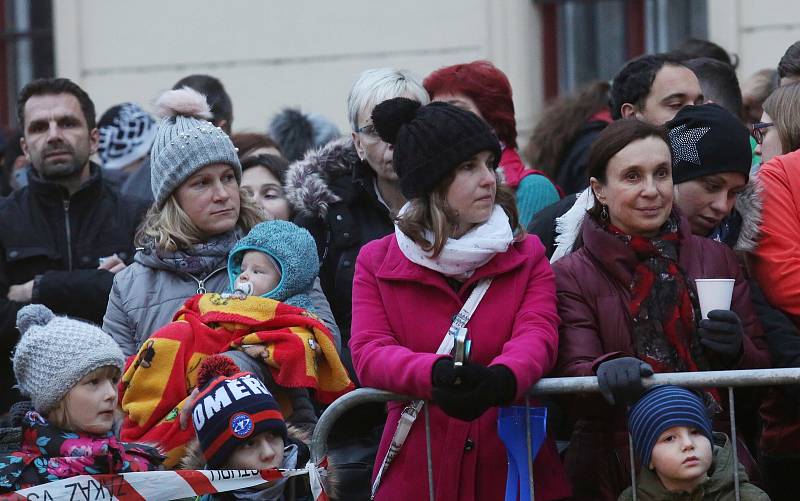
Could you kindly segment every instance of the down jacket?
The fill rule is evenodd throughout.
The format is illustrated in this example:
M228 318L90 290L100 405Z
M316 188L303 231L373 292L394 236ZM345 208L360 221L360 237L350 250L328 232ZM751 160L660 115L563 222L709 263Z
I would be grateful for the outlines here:
M637 262L634 252L619 239L604 230L591 218L586 217L581 232L583 246L555 263L553 267L556 277L559 314L561 318L558 367L555 373L559 376L592 376L602 362L619 357L634 356L629 308L631 294L629 288ZM629 481L627 471L627 438L624 409L610 407L597 395L569 398L568 413L574 429L565 461L568 475L572 477L577 499L615 499ZM750 290L733 252L720 243L691 234L688 222L682 218L679 229L682 238L679 254L679 264L692 285L696 278L735 278L732 306L744 325L743 354L735 367L719 367L723 369L765 368L771 366L763 332L752 306ZM592 493L587 498L585 489Z
M528 236L494 257L455 291L443 275L409 261L401 251L393 234L365 245L358 257L353 288L353 318L351 346L356 371L363 385L430 400L432 393L432 366L442 356L434 354L451 324L452 318L462 307L476 282L491 275L494 279L467 326L472 344L470 359L484 365L503 364L513 372L517 382L516 402L523 398L528 388L549 372L555 363L558 340L553 275L538 239ZM506 450L497 433L497 408L491 408L474 421L468 422L448 417L436 404L429 404L435 498L443 500L479 501L500 501L504 497L506 472ZM383 477L376 500L427 499L428 494L424 419L420 417L411 429L405 444ZM549 442L541 450L534 464L537 500L559 499L570 495L553 442ZM385 455L405 403L395 401L388 403L388 417L377 456L376 471Z

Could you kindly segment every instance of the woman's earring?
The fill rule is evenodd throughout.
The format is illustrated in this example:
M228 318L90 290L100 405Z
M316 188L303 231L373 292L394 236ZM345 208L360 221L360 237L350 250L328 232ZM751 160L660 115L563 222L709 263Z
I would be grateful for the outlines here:
M601 205L601 210L600 217L602 221L608 221L609 217L608 210L608 206L604 204Z

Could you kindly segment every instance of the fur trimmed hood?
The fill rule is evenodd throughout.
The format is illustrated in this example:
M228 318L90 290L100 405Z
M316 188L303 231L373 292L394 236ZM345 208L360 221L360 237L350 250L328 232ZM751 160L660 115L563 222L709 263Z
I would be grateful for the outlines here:
M758 245L759 229L762 220L763 202L762 196L763 188L757 176L751 176L745 188L737 197L735 208L742 218L742 224L739 236L733 250L745 252L754 252Z
M333 181L344 176L352 177L355 169L361 162L356 151L351 138L347 137L330 142L320 149L309 151L303 159L291 164L286 174L285 188L286 196L299 218L325 219L329 206L342 200L341 196L335 192L332 186Z

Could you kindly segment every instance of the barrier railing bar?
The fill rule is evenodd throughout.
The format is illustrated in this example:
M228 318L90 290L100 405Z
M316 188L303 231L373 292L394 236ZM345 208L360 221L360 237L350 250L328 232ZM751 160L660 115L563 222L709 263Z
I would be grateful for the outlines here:
M430 424L429 405L423 406L425 422L426 450L428 473L429 501L435 501L434 493L435 493L434 485L431 442L430 431Z
M526 430L527 452L527 462L528 478L530 494L530 501L535 501L535 488L533 474L532 437L530 418L530 398L526 395L525 401L526 407Z
M660 373L643 380L644 387L649 387L668 384L694 388L699 387L720 387L767 386L789 384L800 384L800 368L780 368L776 369L762 369L719 371L673 373ZM325 456L327 439L336 421L347 411L359 405L369 402L406 401L415 400L412 396L395 394L387 391L368 388L360 388L342 396L327 408L320 418L312 436L311 457L318 462ZM600 390L595 376L564 378L548 378L540 380L529 392L532 396L565 393L594 393Z
M738 448L737 433L735 413L735 406L734 387L728 387L729 407L729 414L731 433L731 440L733 456L733 462L734 466L733 471L735 501L740 501L740 495L739 474L738 469L739 465L738 456Z
M629 463L631 481L631 485L636 487L637 483L636 476L635 459L635 455L632 436L629 431L628 435ZM638 501L638 493L635 487L632 490L632 501Z
M766 386L788 384L800 384L800 368L779 368L775 369L759 369L716 371L669 373L660 373L642 380L645 388L661 385L676 385L690 388L705 387L719 387ZM593 392L600 392L596 377L591 376L583 377L555 378L542 379L528 392L532 395L544 395L566 393Z
M692 388L703 387L727 387L729 400L730 426L734 465L738 465L737 433L734 410L734 387L783 385L781 384L800 384L800 368L782 368L778 369L762 369L719 371L672 373L662 373L643 379L643 386L647 388L659 385L675 385ZM334 424L343 414L352 408L367 402L410 401L413 397L395 394L387 391L368 388L361 388L349 393L338 399L328 407L318 421L311 441L311 455L314 462L318 462L325 456L327 439ZM548 378L540 380L526 395L526 420L528 447L531 447L529 405L529 395L543 395L567 393L587 393L600 392L596 376L566 378ZM425 405L425 424L429 495L432 500L434 493L429 414ZM629 440L629 447L633 500L637 499L632 440ZM740 501L740 491L738 466L733 471L735 500ZM528 464L531 498L534 498L532 470L532 458L529 449Z

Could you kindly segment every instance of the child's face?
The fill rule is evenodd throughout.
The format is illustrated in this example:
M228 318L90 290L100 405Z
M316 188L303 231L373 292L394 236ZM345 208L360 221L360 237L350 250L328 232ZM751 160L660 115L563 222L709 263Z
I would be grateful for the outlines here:
M235 469L255 469L278 468L283 463L284 449L284 442L282 436L271 432L263 432L251 437L243 443L235 448L229 457L224 468Z
M684 426L677 426L665 430L659 437L652 451L650 468L655 470L664 487L673 492L685 491L691 493L703 479L712 462L712 449L711 444L707 437L697 428Z
M255 251L249 251L244 254L241 265L241 273L236 279L234 288L238 288L241 283L248 282L253 286L250 295L256 296L260 296L273 290L280 283L281 275L279 271L270 259L263 252Z
M112 429L117 401L117 384L119 380L119 370L114 367L102 367L86 375L65 395L63 404L64 420L73 431L101 435L107 433Z

